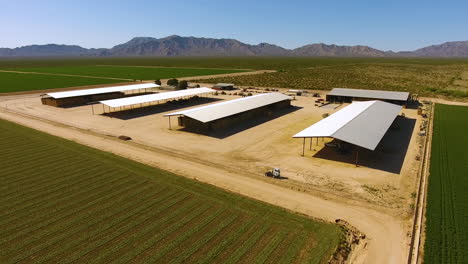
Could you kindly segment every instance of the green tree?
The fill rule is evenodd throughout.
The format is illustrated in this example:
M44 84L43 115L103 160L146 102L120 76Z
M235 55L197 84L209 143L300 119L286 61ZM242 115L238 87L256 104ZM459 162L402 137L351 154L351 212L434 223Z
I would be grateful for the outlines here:
M184 80L183 80L179 82L177 86L177 89L180 90L187 89L188 85L188 82Z
M154 83L157 85L161 85L161 83L160 79L156 79Z
M174 86L178 86L179 82L177 79L173 78L174 79L170 79L167 81L167 85Z

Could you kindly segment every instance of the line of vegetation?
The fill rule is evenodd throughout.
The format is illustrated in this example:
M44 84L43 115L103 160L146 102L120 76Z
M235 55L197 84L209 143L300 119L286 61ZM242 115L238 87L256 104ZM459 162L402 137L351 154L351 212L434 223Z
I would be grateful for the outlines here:
M120 57L108 58L98 57L96 58L56 57L54 58L4 58L0 59L0 68L17 68L40 67L88 66L97 65L117 65L126 66L130 65L139 66L150 66L173 67L206 68L243 69L255 69L262 70L266 69L277 70L282 70L329 66L349 64L368 64L379 63L409 65L468 65L468 59L422 58L337 58L315 57Z
M468 215L468 167L468 138L466 134L468 127L468 107L437 104L435 109L434 126L431 155L430 172L428 187L426 218L426 235L424 255L424 263L468 263L468 227L467 223Z
M223 262L227 260L238 263L250 263L258 257L277 263L293 263L304 257L303 251L307 251L305 263L325 263L337 248L342 232L338 226L318 221L242 196L227 192L223 190L105 152L97 150L5 121L0 120L0 189L0 263L32 262L41 263L114 263L156 261ZM279 243L285 238L288 233L286 246ZM286 251L278 254L275 248L282 248Z

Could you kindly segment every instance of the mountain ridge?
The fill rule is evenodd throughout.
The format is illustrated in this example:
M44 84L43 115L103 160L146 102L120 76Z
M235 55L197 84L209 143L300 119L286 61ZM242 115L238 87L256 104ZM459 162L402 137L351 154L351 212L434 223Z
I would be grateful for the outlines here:
M255 45L247 44L235 39L222 38L184 37L172 35L163 38L143 37L136 37L126 42L110 48L94 48L88 49L75 45L48 44L44 45L31 45L14 48L0 48L0 57L68 56L186 56L288 56L311 57L422 57L440 57L463 58L468 57L468 41L454 41L425 47L412 51L393 52L379 50L368 46L358 45L351 46L319 43L305 45L294 49L287 49L276 45L263 42Z

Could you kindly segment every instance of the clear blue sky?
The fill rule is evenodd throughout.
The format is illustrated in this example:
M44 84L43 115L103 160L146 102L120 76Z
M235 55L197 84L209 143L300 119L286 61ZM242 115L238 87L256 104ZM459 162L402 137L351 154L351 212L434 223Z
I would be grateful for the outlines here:
M428 45L457 40L468 40L468 1L431 1L408 0L366 1L353 0L345 1L283 1L245 0L217 1L207 0L201 1L141 0L125 1L93 0L60 0L0 0L0 47L14 47L33 44L44 44L51 43L80 45L84 47L107 48L123 43L136 36L163 37L174 34L186 36L221 38L234 38L246 43L255 44L266 42L289 48L294 48L307 44L320 42L329 44L350 45L361 44L384 50L412 50Z

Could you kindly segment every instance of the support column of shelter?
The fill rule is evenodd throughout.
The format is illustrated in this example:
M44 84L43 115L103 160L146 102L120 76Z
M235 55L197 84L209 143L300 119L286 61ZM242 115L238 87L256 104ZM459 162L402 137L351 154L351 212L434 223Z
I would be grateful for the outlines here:
M306 138L304 136L303 141L303 149L302 156L304 156L305 152L305 142Z

